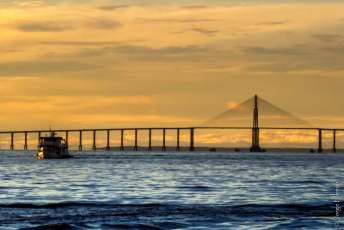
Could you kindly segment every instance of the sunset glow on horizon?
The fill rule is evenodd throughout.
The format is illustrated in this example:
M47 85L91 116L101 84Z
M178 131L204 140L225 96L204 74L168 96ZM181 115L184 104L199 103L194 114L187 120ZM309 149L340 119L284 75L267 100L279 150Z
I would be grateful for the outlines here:
M176 1L168 4L164 1L66 0L61 1L45 0L12 1L6 0L0 2L0 77L1 105L0 122L2 130L46 129L51 125L55 128L78 128L170 126L188 126L197 125L257 94L316 126L344 128L344 105L343 96L344 74L344 14L344 4L339 1L247 1Z

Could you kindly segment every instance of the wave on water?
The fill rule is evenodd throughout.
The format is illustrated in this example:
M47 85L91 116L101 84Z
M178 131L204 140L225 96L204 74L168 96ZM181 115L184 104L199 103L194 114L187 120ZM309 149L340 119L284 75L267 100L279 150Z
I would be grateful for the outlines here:
M121 230L131 229L150 230L154 230L173 229L183 227L182 225L170 224L167 223L165 226L158 226L151 224L145 224L141 223L133 224L113 224L108 223L104 224L101 224L99 227L102 229L110 230L114 229ZM90 226L86 225L78 224L68 224L62 223L64 224L58 224L42 225L34 227L22 228L19 230L73 230L90 229Z
M76 210L80 209L87 210L112 210L111 214L120 214L125 215L129 213L146 215L153 214L169 214L212 215L224 214L240 216L242 215L249 216L300 216L326 216L331 217L339 214L343 216L344 209L335 210L337 206L344 207L344 201L339 202L334 202L305 204L301 203L289 204L253 204L231 205L207 205L187 204L183 205L165 204L114 204L103 202L67 202L43 204L23 203L0 204L0 212L5 209L30 210L52 210L57 209ZM116 210L120 210L120 213L116 213ZM122 212L127 209L128 213Z
M24 203L0 204L0 226L9 226L17 223L21 223L21 229L32 230L43 230L47 229L51 230L60 229L74 230L83 229L170 229L183 228L203 221L207 223L227 223L247 221L267 221L272 222L280 220L307 219L326 219L344 216L343 209L335 208L344 205L344 202L337 203L333 202L324 203L298 204L254 204L232 205L194 205L184 204L180 205L174 204L115 204L99 202L63 202L61 203L37 204ZM97 223L98 228L93 228L95 223Z
M215 190L215 189L209 186L197 185L195 186L181 186L175 187L178 189L190 191L195 192L195 191L200 192L209 192Z
M56 224L42 225L34 227L26 227L20 229L22 230L80 230L84 228L71 224L67 224L63 223L61 224Z
M22 209L20 208L29 209L46 209L67 208L72 208L89 207L110 208L129 207L127 208L134 207L151 207L162 206L159 204L144 204L140 205L134 204L114 204L103 202L60 202L56 203L47 203L43 204L25 203L0 204L0 208L11 208Z

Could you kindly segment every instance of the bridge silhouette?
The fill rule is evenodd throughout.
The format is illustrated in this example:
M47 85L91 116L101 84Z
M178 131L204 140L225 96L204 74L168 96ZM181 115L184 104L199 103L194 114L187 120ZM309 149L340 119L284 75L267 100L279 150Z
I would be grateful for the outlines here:
M324 151L323 144L323 132L327 131L332 133L332 146L330 151L337 152L337 132L344 132L344 129L332 128L321 128L315 127L292 114L255 95L255 96L244 102L207 121L203 124L198 126L184 127L158 127L112 128L88 129L65 129L43 130L5 131L0 131L0 135L5 135L10 137L9 150L15 150L15 146L16 136L20 135L24 135L24 143L22 148L16 150L29 150L29 134L37 136L37 144L40 137L45 134L52 132L63 133L68 145L70 134L74 133L78 133L78 151L84 151L83 137L85 132L92 132L92 150L103 149L103 150L138 151L143 147L138 145L140 132L144 132L148 133L147 137L148 145L145 149L149 151L157 149L164 151L171 149L171 146L167 146L166 141L166 131L176 131L176 141L175 145L172 149L176 151L186 150L191 151L196 151L197 149L214 151L213 147L197 147L195 143L195 136L197 131L206 130L229 130L236 131L245 130L251 132L251 145L247 150L253 152L263 152L267 150L261 146L260 139L261 131L272 130L283 130L308 131L317 132L317 147L311 151L316 151L320 153ZM106 132L106 146L101 148L97 147L97 134L100 132ZM161 138L162 142L162 146L153 146L152 141L152 134L157 131L162 132ZM133 146L126 146L124 139L127 132L134 132L134 142ZM119 146L112 146L111 141L111 134L117 131L120 135ZM189 140L188 147L181 146L181 132L188 131L188 138Z

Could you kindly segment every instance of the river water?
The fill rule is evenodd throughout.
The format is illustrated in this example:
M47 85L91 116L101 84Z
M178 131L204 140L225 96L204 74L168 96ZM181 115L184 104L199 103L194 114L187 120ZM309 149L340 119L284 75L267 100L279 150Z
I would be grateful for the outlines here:
M33 152L4 152L0 153L0 229L301 229L344 229L343 213L342 209L344 197L344 154L254 153L229 153L209 152L199 153L149 153L145 152L129 153L107 152L94 152L74 153L76 158L63 160L49 160L39 161L33 158Z

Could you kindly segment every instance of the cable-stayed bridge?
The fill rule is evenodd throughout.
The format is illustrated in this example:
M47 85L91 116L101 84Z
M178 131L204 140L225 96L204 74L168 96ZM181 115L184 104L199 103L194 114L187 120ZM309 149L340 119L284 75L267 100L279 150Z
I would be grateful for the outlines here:
M83 142L85 133L91 134L91 149L94 150L100 149L104 150L135 151L144 150L151 151L155 150L164 151L170 150L179 151L185 150L192 151L199 150L217 150L212 146L197 146L196 140L197 133L201 131L214 132L221 130L229 130L234 132L247 131L251 133L250 144L247 148L242 148L254 152L262 152L267 151L265 147L261 145L261 135L262 131L271 131L275 130L286 131L304 131L316 133L317 137L317 142L312 151L323 152L323 132L330 132L332 136L331 147L326 149L334 152L338 152L337 143L337 137L338 133L344 133L344 129L315 127L305 121L290 113L255 95L255 96L240 104L239 104L215 117L198 126L186 127L158 127L112 128L90 129L65 129L43 130L5 131L0 131L0 141L2 136L9 137L9 145L2 149L17 150L29 150L29 143L37 143L33 146L37 146L40 137L53 131L63 135L66 140L66 143L70 144L70 136L77 134L77 150L81 151L86 149ZM173 146L167 144L167 132L171 132L175 133L175 141ZM161 141L161 145L157 146L153 144L153 133L159 133ZM182 131L185 138L185 131L188 137L187 146L181 144ZM22 137L22 147L18 147L17 140L18 135ZM125 141L130 134L133 144L126 144ZM96 135L101 132L106 134L102 140ZM119 137L115 142L113 137L115 133ZM138 143L143 141L147 141L145 145L141 145ZM143 138L138 135L142 133L146 133ZM101 146L97 145L100 141L105 144ZM236 152L239 149L235 148Z
M247 127L254 126L257 121L261 127L276 127L280 128L284 127L303 128L311 128L315 127L311 124L275 105L255 95L242 103L238 104L218 115L205 122L204 125L209 126L234 126L242 126Z

